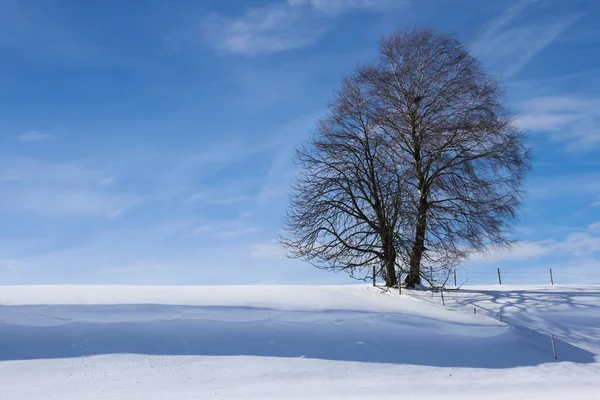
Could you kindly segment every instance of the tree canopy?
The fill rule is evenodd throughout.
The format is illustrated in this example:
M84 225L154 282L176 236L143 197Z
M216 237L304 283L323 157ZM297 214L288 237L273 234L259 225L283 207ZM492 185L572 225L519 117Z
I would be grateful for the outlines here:
M417 285L434 271L441 276L474 251L510 244L510 226L516 220L522 197L522 182L530 166L530 152L506 105L498 80L485 72L482 66L455 37L428 30L397 31L381 41L379 59L358 69L351 77L345 79L328 113L319 123L309 143L298 151L297 160L302 170L294 185L286 222L286 233L282 240L291 257L306 259L318 267L346 271L352 275L366 277L372 266L384 276L388 286L396 285L396 274L406 273L406 286Z

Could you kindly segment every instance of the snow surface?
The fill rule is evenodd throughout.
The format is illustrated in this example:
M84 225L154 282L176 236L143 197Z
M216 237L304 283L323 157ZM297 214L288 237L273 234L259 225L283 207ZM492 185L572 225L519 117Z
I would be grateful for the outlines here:
M201 399L208 398L263 399L267 398L360 399L387 396L424 399L446 397L501 399L512 395L527 399L594 398L600 394L600 287L473 287L445 293L446 308L442 305L440 293L405 291L402 296L363 285L351 286L244 286L176 287L128 286L0 286L0 399ZM559 361L553 359L549 334L555 335Z

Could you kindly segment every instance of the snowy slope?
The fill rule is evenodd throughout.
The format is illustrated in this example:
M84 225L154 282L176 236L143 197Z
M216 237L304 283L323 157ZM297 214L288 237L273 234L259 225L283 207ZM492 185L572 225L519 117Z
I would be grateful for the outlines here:
M600 356L600 286L501 286L469 286L457 291L445 291L444 303L449 310L472 312L473 308L477 308L478 312L499 319L501 314L503 320L521 335L530 336L537 333L545 337L539 342L547 344L549 335L554 335L558 340L572 346L559 345L561 359L569 359L569 351L583 350ZM433 304L442 305L441 293L428 293L411 291L408 296Z
M461 398L503 398L509 393L535 398L561 398L561 390L583 395L600 392L600 365L595 361L600 352L597 341L580 339L582 335L596 335L591 324L586 328L587 314L595 324L600 307L599 288L582 288L576 293L588 301L583 310L578 301L571 301L573 289L555 289L560 311L580 310L578 338L570 338L566 330L559 334L560 362L554 362L546 333L538 331L539 325L502 323L484 314L494 315L499 296L480 288L447 294L448 307L442 307L438 297L431 298L431 294L415 293L402 296L362 286L146 287L140 286L24 286L0 287L0 399L163 398L348 398L374 398L397 395L403 385L408 385L403 396L436 397L446 392L461 393ZM524 295L527 290L515 291L515 304L528 309L541 308L547 293ZM541 325L558 330L560 317L556 314ZM472 314L471 299L482 311ZM502 292L505 304L513 292ZM505 309L504 313L508 319L516 317Z

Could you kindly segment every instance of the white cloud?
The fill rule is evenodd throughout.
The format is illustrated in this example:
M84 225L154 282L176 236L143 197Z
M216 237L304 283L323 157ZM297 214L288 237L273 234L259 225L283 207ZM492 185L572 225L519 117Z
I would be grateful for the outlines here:
M582 232L575 232L568 235L561 241L547 240L532 242L526 241L522 241L507 249L491 250L471 255L470 262L475 263L495 263L511 261L518 261L531 260L549 256L567 256L572 258L589 257L594 255L600 252L600 223L596 223L589 226L587 230Z
M36 131L28 131L26 132L21 134L17 136L17 140L24 142L36 142L43 141L47 140L51 138L51 135L44 133L43 133Z
M203 27L210 42L220 51L248 55L265 54L306 47L311 45L327 32L326 26L316 21L305 21L305 17L300 8L281 6L251 10L240 18L236 19L213 14L203 22Z
M596 231L600 232L600 222L599 222L588 225L588 229L591 231Z
M471 46L471 50L489 64L501 70L505 76L512 76L522 69L541 51L552 43L577 21L578 17L573 15L561 15L548 20L523 18L527 10L536 2L531 0L522 0L505 9L499 16L485 24L477 38Z
M600 252L600 236L590 235L589 233L577 232L569 235L567 237L563 242L557 244L557 250L575 256L588 256Z
M553 247L556 243L553 241L544 241L534 242L520 241L510 248L505 249L491 250L479 253L473 254L470 259L470 262L490 263L494 263L506 261L526 260L538 258L548 255L553 251Z
M517 121L521 129L546 133L550 134L552 138L566 142L569 149L590 149L600 145L600 126L598 122L600 118L600 100L566 95L564 96L540 97L527 100L519 106L521 113Z
M218 51L229 53L249 55L266 54L307 47L312 45L328 32L332 21L335 17L345 13L360 10L381 11L383 7L399 3L380 0L287 0L265 6L250 8L242 15L238 17L231 17L218 14L212 14L205 19L201 25L207 39Z
M540 130L551 131L556 131L563 127L576 121L578 116L575 114L558 114L540 113L538 114L531 114L520 116L517 122L522 129L538 131Z

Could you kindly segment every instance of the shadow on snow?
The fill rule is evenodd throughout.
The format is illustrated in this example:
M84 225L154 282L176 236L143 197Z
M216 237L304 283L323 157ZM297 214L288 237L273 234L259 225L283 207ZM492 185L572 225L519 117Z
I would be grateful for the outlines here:
M230 356L243 355L273 357L301 357L334 360L421 365L447 367L502 368L536 365L553 361L550 342L545 349L539 344L550 339L537 337L535 332L518 332L507 326L468 324L460 324L398 313L388 313L345 311L291 311L249 307L216 307L149 305L125 305L97 306L0 306L0 361L77 357L107 354ZM562 361L589 363L594 361L594 353L559 341L558 346Z

